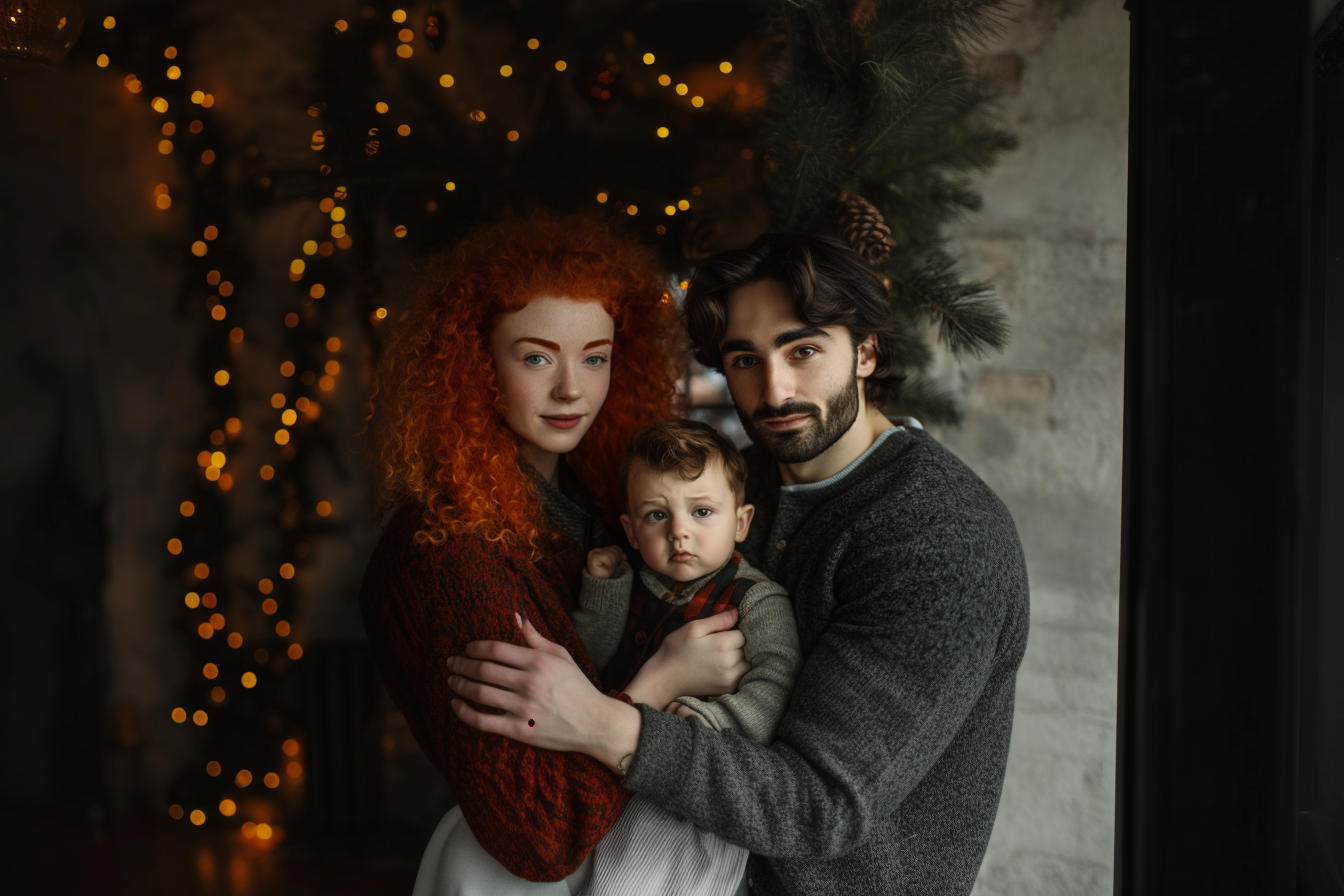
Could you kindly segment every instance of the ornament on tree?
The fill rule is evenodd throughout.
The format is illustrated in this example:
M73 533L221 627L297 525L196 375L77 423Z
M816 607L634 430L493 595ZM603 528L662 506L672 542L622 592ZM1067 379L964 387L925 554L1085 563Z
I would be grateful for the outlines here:
M891 232L882 215L874 205L862 196L845 192L840 199L840 215L838 228L840 237L875 267L880 267L888 260L895 243L891 236Z
M424 30L425 39L429 50L434 53L438 53L448 38L449 28L449 22L437 4L432 4L426 15Z
M617 93L617 78L619 67L612 57L600 61L596 60L580 64L575 71L574 87L599 116L604 116L608 111Z

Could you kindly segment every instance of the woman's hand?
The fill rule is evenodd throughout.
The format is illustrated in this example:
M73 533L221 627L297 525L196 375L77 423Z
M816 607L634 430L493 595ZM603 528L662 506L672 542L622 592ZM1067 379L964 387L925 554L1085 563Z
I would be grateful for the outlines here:
M666 706L678 697L685 695L717 695L735 692L741 677L752 668L745 660L743 649L745 638L741 631L733 628L737 624L738 610L731 608L722 613L687 623L665 638L659 649L640 669L626 691L635 701L657 707Z
M546 639L528 622L515 614L527 647L494 641L475 641L465 647L466 656L450 657L446 664L452 673L448 684L460 697L450 703L457 717L471 727L545 749L586 753L613 768L637 748L640 728L640 715L632 706L601 694L583 673L565 648ZM502 711L502 715L482 712L470 706L467 701Z

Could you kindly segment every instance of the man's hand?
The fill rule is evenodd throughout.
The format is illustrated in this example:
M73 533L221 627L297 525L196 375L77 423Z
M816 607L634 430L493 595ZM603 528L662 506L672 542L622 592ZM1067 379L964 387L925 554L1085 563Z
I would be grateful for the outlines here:
M599 693L565 649L541 636L529 622L517 616L526 647L495 641L478 641L467 644L464 656L448 658L449 685L461 697L450 702L457 717L471 727L545 749L585 753L613 768L637 749L641 716L632 706ZM499 711L503 714L484 713L467 704L467 700Z
M587 573L596 578L607 579L612 576L617 566L626 560L625 553L618 547L614 545L589 551L587 561Z
M666 706L681 695L717 695L735 692L741 677L752 668L743 655L745 636L735 628L738 618L737 608L730 608L722 613L688 623L665 638L657 653L642 666L626 690L633 700L653 706Z

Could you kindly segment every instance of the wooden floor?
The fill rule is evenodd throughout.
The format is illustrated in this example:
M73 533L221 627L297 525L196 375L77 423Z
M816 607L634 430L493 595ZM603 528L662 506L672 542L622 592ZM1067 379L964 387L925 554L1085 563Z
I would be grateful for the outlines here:
M216 896L349 896L367 894L409 896L415 877L415 863L407 859L357 860L350 850L328 849L320 859L298 842L270 846L244 840L240 834L187 827L145 824L108 830L50 823L19 826L0 825L0 892L10 896L84 894L91 896Z

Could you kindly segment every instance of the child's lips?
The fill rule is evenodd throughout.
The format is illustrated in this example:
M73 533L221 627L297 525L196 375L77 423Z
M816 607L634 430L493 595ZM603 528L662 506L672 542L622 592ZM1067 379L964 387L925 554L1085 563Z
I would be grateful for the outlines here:
M672 554L670 559L674 562L687 562L695 557L692 553L684 551L677 551Z

